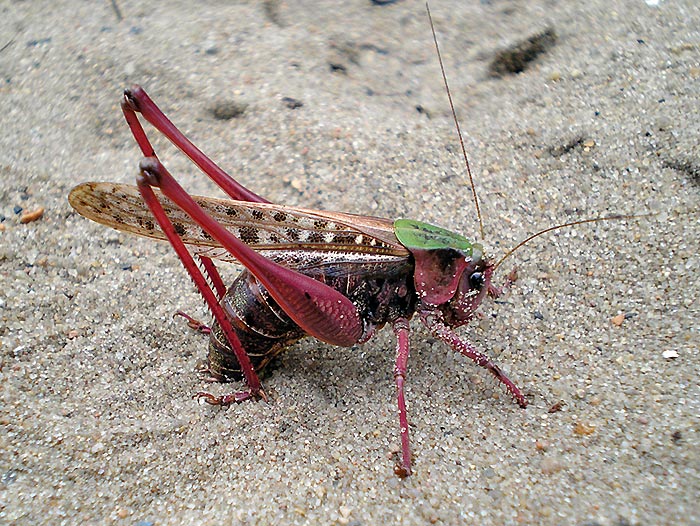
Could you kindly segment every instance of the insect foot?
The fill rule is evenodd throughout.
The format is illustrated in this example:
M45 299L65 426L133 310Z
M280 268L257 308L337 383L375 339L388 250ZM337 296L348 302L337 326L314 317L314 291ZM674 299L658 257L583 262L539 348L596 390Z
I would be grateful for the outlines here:
M470 343L462 339L444 323L443 317L441 313L437 311L428 311L419 313L422 322L436 337L446 343L456 351L471 359L478 365L485 368L493 374L499 382L505 386L508 392L518 404L522 408L526 408L528 404L526 399L519 389L488 356L479 351Z
M250 399L254 400L258 398L268 402L267 396L263 390L259 389L254 394L251 390L232 393L220 396L215 396L210 393L201 391L192 396L193 399L202 400L211 405L227 407L235 403L241 403Z
M200 333L207 335L211 334L211 328L202 322L196 319L184 312L179 309L174 315L173 313L173 318L177 317L181 317L185 319L187 323L188 327Z

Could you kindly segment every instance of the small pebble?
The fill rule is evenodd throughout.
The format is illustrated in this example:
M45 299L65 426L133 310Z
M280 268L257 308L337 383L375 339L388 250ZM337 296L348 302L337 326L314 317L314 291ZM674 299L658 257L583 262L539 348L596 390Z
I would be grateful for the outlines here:
M303 102L300 101L296 99L289 97L284 97L283 96L282 101L289 109L297 109L301 107L303 107Z
M213 117L218 120L230 120L242 116L245 112L248 105L245 103L234 101L217 101L208 110Z
M587 436L593 434L595 431L595 427L579 422L574 426L574 434L581 436Z
M611 322L616 326L620 327L624 321L625 319L625 313L621 313L611 318Z
M550 474L554 474L564 469L565 465L557 458L543 458L540 464L540 468L543 474L549 475Z
M35 221L39 219L43 216L45 209L46 208L42 207L29 211L23 211L20 218L20 222L24 224Z
M549 408L548 413L554 413L559 411L567 404L562 399L554 404Z

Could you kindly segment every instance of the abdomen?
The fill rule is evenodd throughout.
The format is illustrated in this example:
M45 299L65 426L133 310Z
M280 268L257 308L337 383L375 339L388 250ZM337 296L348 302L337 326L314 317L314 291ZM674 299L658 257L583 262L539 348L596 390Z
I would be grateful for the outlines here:
M403 259L387 262L367 263L344 263L323 264L305 269L303 273L325 283L350 299L356 307L365 325L365 333L399 317L410 317L415 309L415 292L413 286L413 266L411 261ZM222 300L221 304L255 370L260 371L280 352L307 334L290 319L251 273L245 269L233 283ZM238 361L219 325L214 323L210 339L208 359L210 374L219 381L239 380L243 377Z

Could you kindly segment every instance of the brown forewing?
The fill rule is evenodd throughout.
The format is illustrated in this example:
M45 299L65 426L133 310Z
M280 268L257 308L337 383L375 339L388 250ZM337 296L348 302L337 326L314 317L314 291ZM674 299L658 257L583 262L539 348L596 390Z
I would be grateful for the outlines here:
M269 252L273 259L279 259L278 254L288 251L319 252L357 259L376 257L406 257L409 253L399 242L394 233L393 221L385 219L345 213L312 210L273 204L256 203L196 196L192 198L214 219L249 246L260 252ZM136 186L104 182L88 182L75 187L69 195L69 201L75 210L87 218L115 229L157 239L166 239L163 233L144 203ZM226 261L236 261L223 247L169 199L158 192L159 200L182 240L193 252Z

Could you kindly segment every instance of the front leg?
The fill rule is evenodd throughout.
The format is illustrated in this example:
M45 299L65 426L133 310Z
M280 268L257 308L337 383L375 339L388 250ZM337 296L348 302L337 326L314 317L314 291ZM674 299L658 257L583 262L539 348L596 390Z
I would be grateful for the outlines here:
M428 329L438 338L449 345L455 350L474 361L478 365L485 368L493 374L499 382L503 383L509 393L523 409L528 405L527 401L518 388L489 357L479 351L472 345L468 342L463 340L444 322L444 318L441 312L436 310L425 310L419 312L421 320Z

